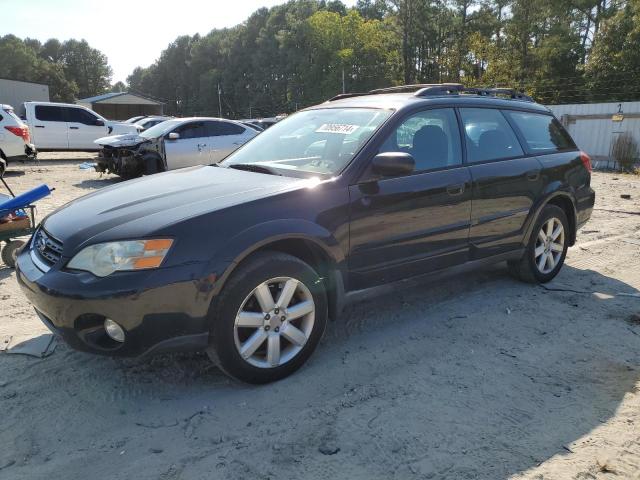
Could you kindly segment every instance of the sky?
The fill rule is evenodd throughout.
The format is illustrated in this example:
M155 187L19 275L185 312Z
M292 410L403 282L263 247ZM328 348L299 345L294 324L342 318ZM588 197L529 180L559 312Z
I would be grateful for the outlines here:
M50 38L57 38L62 41L72 38L87 40L90 45L106 54L113 71L112 82L124 81L136 66L148 66L158 58L161 51L179 35L205 34L215 28L231 27L242 22L253 12L262 7L270 7L285 2L283 0L41 0L0 0L0 37L10 33L22 38L34 38L43 42ZM342 0L346 5L353 6L357 0Z

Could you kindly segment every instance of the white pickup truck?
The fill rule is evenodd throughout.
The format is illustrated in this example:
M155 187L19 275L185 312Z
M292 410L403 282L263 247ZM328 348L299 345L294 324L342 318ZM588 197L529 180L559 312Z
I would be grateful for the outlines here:
M138 127L134 125L108 120L88 108L73 104L45 102L25 102L22 106L20 113L21 118L28 124L31 134L31 140L38 151L67 150L87 151L100 150L100 146L95 144L93 140L110 135L137 133Z

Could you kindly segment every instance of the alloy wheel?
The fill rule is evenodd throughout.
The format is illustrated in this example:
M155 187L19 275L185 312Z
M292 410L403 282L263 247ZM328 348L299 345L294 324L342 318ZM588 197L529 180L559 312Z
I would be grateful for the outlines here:
M547 274L553 271L560 261L564 251L565 241L565 235L562 223L558 218L552 217L545 222L541 227L538 233L534 253L534 259L536 266L540 273Z
M243 359L253 366L261 368L274 368L285 364L298 355L308 341L313 329L315 318L315 304L311 293L304 283L292 277L278 277L266 281L255 287L243 302L237 313L234 326L234 336L236 348Z

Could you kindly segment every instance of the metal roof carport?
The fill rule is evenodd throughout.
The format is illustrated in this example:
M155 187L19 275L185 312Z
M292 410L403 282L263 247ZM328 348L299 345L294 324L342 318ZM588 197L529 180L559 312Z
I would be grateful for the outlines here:
M82 105L91 109L108 119L115 120L125 120L132 117L142 115L162 115L163 111L164 103L159 101L142 96L137 94L125 92L109 93L79 100L75 103Z

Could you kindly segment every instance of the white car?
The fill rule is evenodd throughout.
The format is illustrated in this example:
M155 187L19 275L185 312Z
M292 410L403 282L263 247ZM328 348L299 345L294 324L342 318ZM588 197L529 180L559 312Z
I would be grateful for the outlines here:
M146 115L143 115L139 116L135 116L128 119L123 122L125 123L132 124L147 117Z
M43 150L54 151L60 150L75 151L86 151L97 150L100 148L93 142L97 139L109 135L136 133L139 129L134 125L108 120L91 110L80 105L48 102L24 102L21 113L30 128L32 141L39 152Z
M217 118L193 117L166 120L139 134L117 135L98 139L94 142L102 148L96 167L96 171L114 173L124 178L128 178L191 166L217 163L258 134L257 130L235 121Z
M132 123L138 126L140 131L144 131L156 125L165 121L174 118L169 116L147 116L149 117L144 117Z
M13 108L9 105L0 104L0 174L9 162L17 160L23 160L35 157L36 151L30 140L30 132L28 127L14 112Z

